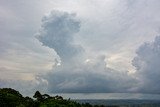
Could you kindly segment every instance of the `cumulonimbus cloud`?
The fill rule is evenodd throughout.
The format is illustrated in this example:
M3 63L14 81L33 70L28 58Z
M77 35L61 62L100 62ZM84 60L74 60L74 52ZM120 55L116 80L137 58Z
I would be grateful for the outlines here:
M40 30L38 34L36 36L39 41L43 43L43 45L51 48L55 50L60 57L62 61L65 61L70 59L73 57L74 57L79 54L82 50L80 46L73 44L73 39L75 35L74 34L79 31L80 27L80 22L75 18L75 14L69 14L66 12L53 11L47 16L43 17L42 21L42 25Z
M69 11L74 11L79 14L79 16L85 19L85 24L80 21L75 14L58 11L53 11L48 15L44 16L42 20L42 24L41 28L35 37L45 46L56 51L60 58L54 62L56 66L49 73L42 69L45 62L43 56L47 56L49 54L42 54L42 52L37 50L41 50L41 46L37 46L27 39L32 40L31 36L37 29L35 22L39 24L39 20L41 16L36 13L39 11L32 12L28 12L29 3L22 3L17 1L12 3L8 2L0 3L3 5L2 9L2 18L1 23L6 26L1 27L0 53L2 62L2 64L12 68L12 64L10 65L11 60L15 68L22 68L19 71L31 72L32 75L37 75L37 71L32 70L34 65L37 69L47 75L39 75L39 77L33 81L21 81L13 79L9 81L1 78L0 83L0 87L12 87L18 89L22 88L23 92L29 92L25 90L32 90L39 89L40 91L47 87L50 92L125 92L160 93L159 78L160 73L159 64L159 49L160 37L156 37L154 41L145 43L137 49L137 56L133 59L132 63L136 68L136 72L131 75L126 72L122 72L106 67L106 57L98 54L102 51L107 54L114 54L126 52L122 57L124 57L119 63L115 63L119 66L115 69L121 68L128 69L124 64L129 64L132 59L134 53L134 49L142 42L152 39L159 31L159 6L160 2L157 0L148 1L144 0L139 1L137 0L122 0L114 2L110 1L113 3L103 2L105 3L97 2L92 3L88 2L81 3L74 6L69 5ZM11 69L11 74L4 66L0 69L1 77L6 78L2 75L5 74L8 78L11 76L15 78L22 75ZM31 56L30 60L24 58L25 55L19 56L20 54L33 53L30 49L38 53L39 57ZM28 65L23 68L23 64L16 64L22 62L16 59L21 56L26 66L26 59L32 66ZM82 45L75 44L74 38L76 38L77 33L81 40L79 40ZM26 7L19 14L19 4ZM63 5L62 10L68 10L68 5ZM40 10L46 10L40 6L38 6ZM88 50L92 55L90 58L90 54L86 53ZM41 64L36 65L36 62L40 62ZM18 76L12 76L13 73ZM23 18L24 22L19 19ZM94 51L88 49L93 48ZM37 58L39 60L32 61ZM17 9L14 4L17 4ZM11 59L7 56L12 56ZM77 9L73 7L78 6ZM82 9L83 6L87 8ZM111 7L109 9L104 7ZM50 59L52 56L46 58ZM118 61L116 58L114 62ZM48 49L44 52L47 53ZM61 2L59 6L62 6ZM109 4L107 6L103 4ZM86 23L87 20L90 23ZM131 55L131 58L127 57ZM122 60L126 58L127 60ZM35 3L33 3L33 7Z
M153 42L145 43L139 47L136 53L138 55L133 59L132 63L136 68L136 73L135 73L138 78L140 82L139 90L140 92L151 93L160 93L160 85L158 84L160 81L160 50L160 36L157 36L154 40Z
M13 88L22 87L24 89L19 89L24 93L30 93L28 90L34 90L39 89L42 91L48 91L53 93L58 92L76 92L80 93L81 92L85 93L102 92L130 92L153 93L159 93L160 86L158 85L160 73L159 62L160 64L160 36L156 37L154 41L149 43L145 43L138 48L137 53L136 51L137 56L133 59L132 64L136 68L136 72L132 75L125 71L121 72L107 67L106 57L103 55L92 55L89 59L88 57L89 55L85 53L85 49L80 45L74 44L74 36L79 32L80 28L80 20L77 19L75 14L72 14L64 12L56 11L52 11L49 15L44 17L42 21L42 25L39 31L35 37L45 46L55 50L59 56L62 64L57 64L57 66L54 66L52 70L44 75L38 75L35 81L20 81L22 82L14 81L5 81L0 80L1 82L0 87L8 87L12 86ZM23 90L30 85L30 89ZM12 85L18 83L18 87L17 85ZM55 63L60 63L56 61ZM25 86L23 85L25 82Z
M130 85L135 83L135 82L132 78L128 76L127 72L119 72L112 69L106 67L106 65L105 56L101 55L97 56L96 54L93 59L85 59L86 57L83 47L73 44L74 42L73 36L79 31L80 27L80 23L81 22L76 19L75 14L71 14L64 12L56 11L52 11L50 15L44 17L42 21L42 26L37 36L37 38L42 44L55 50L61 59L62 63L61 65L56 67L57 68L53 68L53 71L41 77L48 81L48 90L51 92L105 92L120 92L129 91L131 86Z

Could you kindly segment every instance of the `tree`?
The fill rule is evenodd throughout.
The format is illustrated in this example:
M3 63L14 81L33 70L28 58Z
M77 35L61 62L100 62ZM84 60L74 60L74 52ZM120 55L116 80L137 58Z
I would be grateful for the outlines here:
M56 94L55 99L59 100L63 100L63 97L57 95Z
M39 91L36 91L33 97L37 99L37 101L43 101L43 97Z
M14 95L18 97L22 97L22 95L17 91L13 89L9 88L2 88L4 89L0 89L1 94L2 93L6 93Z
M45 94L41 96L45 99L50 99L51 97L47 94Z

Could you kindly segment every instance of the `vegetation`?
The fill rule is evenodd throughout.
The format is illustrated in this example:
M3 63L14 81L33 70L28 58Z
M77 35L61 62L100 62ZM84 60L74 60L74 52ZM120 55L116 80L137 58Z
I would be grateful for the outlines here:
M28 97L23 97L19 92L13 89L9 88L2 88L4 89L0 89L0 107L119 107L117 106L108 106L98 105L94 105L94 106L88 103L82 104L76 102L69 99L68 100L64 99L60 96L56 95L58 96L50 96L47 94L42 95L39 91L36 91L33 97L35 98L35 100L27 96Z

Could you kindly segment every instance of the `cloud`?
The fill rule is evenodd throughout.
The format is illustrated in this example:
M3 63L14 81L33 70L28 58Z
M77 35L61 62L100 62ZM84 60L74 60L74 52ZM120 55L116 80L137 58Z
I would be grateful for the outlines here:
M54 49L60 57L62 61L68 60L69 57L70 59L82 51L80 46L73 44L73 37L75 33L79 31L80 27L80 22L75 18L75 14L69 14L66 12L52 11L50 14L50 15L43 17L42 21L42 25L40 30L38 34L37 33L37 38L41 43L42 41L43 45Z
M59 56L61 60L61 65L59 65L53 68L53 70L45 75L41 75L42 78L48 81L48 88L49 92L84 92L82 93L89 92L128 92L132 89L130 89L130 85L133 85L135 82L132 77L129 76L127 72L120 72L106 67L106 60L105 62L106 57L103 55L94 55L87 59L87 55L84 50L83 46L78 46L74 44L74 38L73 38L78 32L80 28L80 21L77 20L75 14L65 13L67 12L56 11L52 11L49 15L44 17L42 21L42 26L37 36L38 40L43 43L42 44L55 50Z
M134 91L130 88L137 82L125 72L119 72L112 69L106 67L105 57L103 56L104 57L99 57L94 59L95 61L92 60L85 62L78 63L78 65L74 64L73 65L70 61L70 66L66 65L67 66L58 66L57 68L53 69L53 71L48 73L47 75L42 76L42 78L48 81L48 91L51 92L62 92L60 93L69 92L87 93L102 92L129 92Z
M24 96L28 96L32 97L33 94L38 90L42 92L42 93L47 92L46 88L48 84L46 80L43 79L38 77L37 75L35 79L36 80L28 80L30 81L26 80L22 80L8 79L0 79L0 88L5 88L3 87L8 88L13 88L19 91L21 92L19 93L23 93Z
M46 86L42 85L45 84L40 80L36 79L36 75L41 74L48 72L52 67L54 63L54 51L48 48L44 47L42 47L40 42L34 37L35 32L36 32L40 25L41 17L44 13L41 10L45 11L45 9L41 7L44 3L35 0L31 2L18 0L14 2L12 2L9 0L5 0L0 1L0 24L4 26L0 26L0 88L9 87L14 88L26 94L34 93L37 89L44 90ZM39 85L37 82L40 81ZM35 8L35 4L37 8Z
M32 2L17 0L14 3L9 0L0 1L0 22L2 26L0 28L0 65L1 79L9 79L13 81L17 81L17 79L24 80L33 80L37 74L39 78L44 79L50 84L44 87L48 88L52 92L72 92L128 92L143 92L157 93L158 88L159 86L154 82L158 81L158 62L158 55L152 50L151 46L154 43L146 43L139 48L137 52L137 57L134 58L133 63L137 71L134 75L127 72L132 71L133 67L131 61L135 55L135 50L145 41L149 41L155 37L159 32L160 13L158 14L160 9L159 5L160 1L156 0L148 1L150 0L116 0L118 1L110 0L97 1L95 0L91 1L81 0L78 2L73 0L65 1L54 0L54 1L49 0L45 1L32 0ZM36 36L38 40L35 40L34 35L41 23L41 18L43 17L41 29L39 31ZM44 17L42 16L46 13L51 11L53 9L60 11L54 11ZM157 73L157 76L153 75ZM138 80L139 84L136 84ZM8 81L6 84L10 84ZM32 87L34 86L30 85L28 86ZM153 87L148 89L147 87Z
M134 67L135 66L137 70L135 75L136 75L140 82L139 83L139 90L140 92L149 93L160 93L160 85L158 85L158 84L160 80L160 49L160 36L158 36L153 40L155 41L145 43L139 47L136 53L138 55L133 59L132 63Z
M60 10L75 10L78 15L82 18L81 21L77 19L76 14L71 14L66 12L58 11L52 11L49 15L44 17L42 21L42 25L40 30L37 35L38 40L45 46L49 47L55 50L59 56L61 60L61 65L53 68L53 70L45 75L40 76L49 82L48 88L50 92L131 92L154 93L159 93L159 86L157 83L159 80L159 59L158 43L159 37L156 37L154 42L148 43L144 43L141 47L140 44L155 37L156 34L158 34L159 24L159 14L157 14L159 10L158 6L160 2L155 0L153 2L142 0L143 1L133 0L120 0L116 2L105 2L108 6L99 3L97 9L97 3L83 2L85 8L68 8L68 5L61 8ZM126 71L129 69L133 70L132 66L136 66L136 70L135 74L130 74ZM133 59L135 51L139 46L139 48L136 53L138 55ZM105 53L105 55L101 55L101 53ZM110 62L106 62L109 58ZM76 6L80 6L78 5L74 2ZM133 58L132 64L130 63ZM118 70L121 69L121 72ZM117 70L113 69L116 68Z

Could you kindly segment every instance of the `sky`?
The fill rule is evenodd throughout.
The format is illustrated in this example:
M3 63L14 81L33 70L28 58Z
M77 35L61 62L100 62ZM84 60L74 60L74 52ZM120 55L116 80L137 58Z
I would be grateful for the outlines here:
M0 88L9 87L16 89L25 94L33 93L37 90L50 93L141 93L160 94L160 44L160 15L159 10L160 0L13 0L0 0L0 79Z

